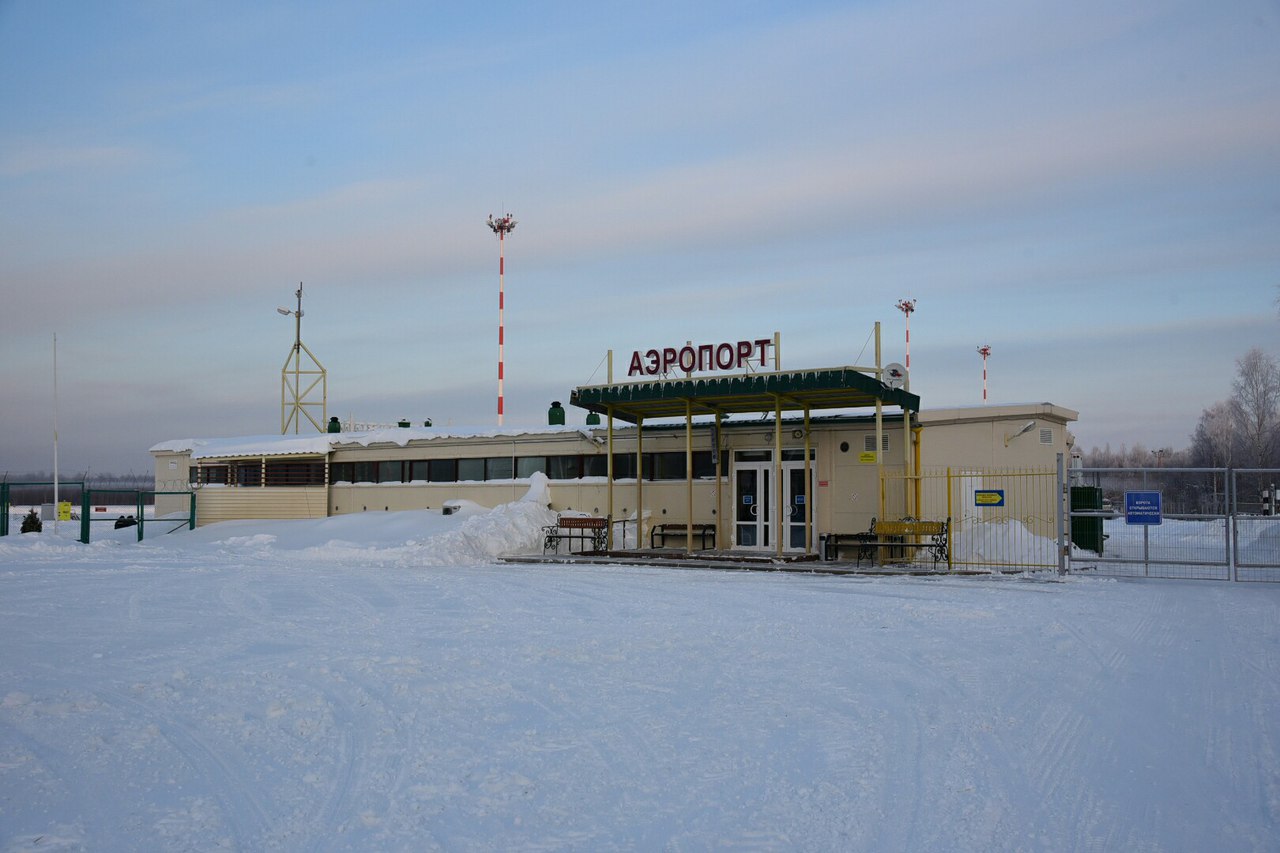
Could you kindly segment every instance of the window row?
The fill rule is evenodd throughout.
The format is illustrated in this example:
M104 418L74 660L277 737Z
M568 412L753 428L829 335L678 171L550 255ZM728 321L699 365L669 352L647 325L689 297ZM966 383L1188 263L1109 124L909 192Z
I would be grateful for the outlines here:
M607 455L570 455L506 456L456 459L396 460L373 462L336 462L331 465L331 483L402 483L415 481L436 482L456 482L525 479L537 472L544 473L551 481L607 476ZM686 457L684 451L643 454L643 480L686 480ZM716 476L712 451L693 452L693 478L710 478ZM614 479L636 479L636 454L614 454ZM727 454L722 453L721 466L727 465Z
M321 461L275 461L245 460L228 464L201 465L191 469L191 484L198 485L279 486L323 486L325 482L325 463Z
M607 476L607 455L504 456L457 459L403 460L331 463L330 483L373 483L456 482L525 479L540 471L553 481ZM325 463L321 461L276 461L244 460L230 463L202 464L191 469L191 484L197 485L266 486L325 486ZM686 456L684 452L661 452L643 454L643 480L686 480ZM712 451L693 452L693 478L711 478L716 475ZM614 454L614 479L636 479L636 455ZM721 452L721 471L727 470L727 452Z

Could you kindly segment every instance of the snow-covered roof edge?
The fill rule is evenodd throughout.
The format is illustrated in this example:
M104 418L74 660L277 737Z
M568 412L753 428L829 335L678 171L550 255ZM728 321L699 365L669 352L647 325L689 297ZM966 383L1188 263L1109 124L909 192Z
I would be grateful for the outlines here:
M321 455L345 447L391 444L403 447L414 441L427 441L454 438L492 438L529 435L559 435L567 433L578 433L589 438L592 434L587 426L541 426L537 427L430 427L389 428L356 432L330 433L311 435L267 435L221 438L192 438L168 440L154 445L149 449L151 453L189 453L193 459L247 456Z

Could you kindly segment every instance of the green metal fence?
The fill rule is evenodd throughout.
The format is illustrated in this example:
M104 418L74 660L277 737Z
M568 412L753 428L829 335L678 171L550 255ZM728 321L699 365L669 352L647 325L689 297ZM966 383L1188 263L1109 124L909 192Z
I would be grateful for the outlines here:
M14 490L29 487L44 487L56 485L72 494L78 491L80 500L80 542L87 544L91 541L91 523L108 522L115 523L116 519L106 518L93 519L91 509L95 496L127 495L131 498L126 501L113 501L117 505L135 506L135 518L137 522L137 541L143 541L148 525L168 526L166 533L175 531L184 527L194 530L196 522L196 501L194 492L98 488L87 487L83 481L66 482L0 482L0 536L10 535L12 496ZM148 505L147 498L160 495L187 495L189 499L189 510L187 516L172 516L163 519L147 518L145 512Z

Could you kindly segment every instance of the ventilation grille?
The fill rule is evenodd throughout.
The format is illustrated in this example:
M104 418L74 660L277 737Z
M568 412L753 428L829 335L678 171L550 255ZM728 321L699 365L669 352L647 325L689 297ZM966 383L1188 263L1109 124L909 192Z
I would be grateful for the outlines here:
M874 452L875 448L875 434L864 434L864 452ZM887 433L882 434L881 451L887 453L890 448L889 436Z

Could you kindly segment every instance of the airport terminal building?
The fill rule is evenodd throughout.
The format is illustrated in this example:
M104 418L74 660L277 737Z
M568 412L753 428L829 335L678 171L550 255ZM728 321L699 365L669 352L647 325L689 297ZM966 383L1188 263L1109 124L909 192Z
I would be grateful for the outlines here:
M696 367L711 364L738 343L634 354L626 381L575 388L567 409L553 402L544 427L466 428L413 425L358 431L165 441L152 447L158 492L186 483L195 492L197 525L244 518L299 519L372 511L447 510L448 501L465 500L491 507L520 498L538 471L548 477L553 510L632 521L618 547L649 548L656 525L689 530L677 543L691 550L705 547L782 555L813 555L826 535L866 531L874 518L960 519L968 512L1006 512L1043 536L1055 536L1042 508L1018 507L1017 490L1003 479L1024 472L1060 472L1074 442L1068 428L1078 413L1047 402L928 410L884 366L827 368L799 371L763 370L765 355L733 361L737 371L701 374ZM181 510L177 498L157 497L157 513Z

